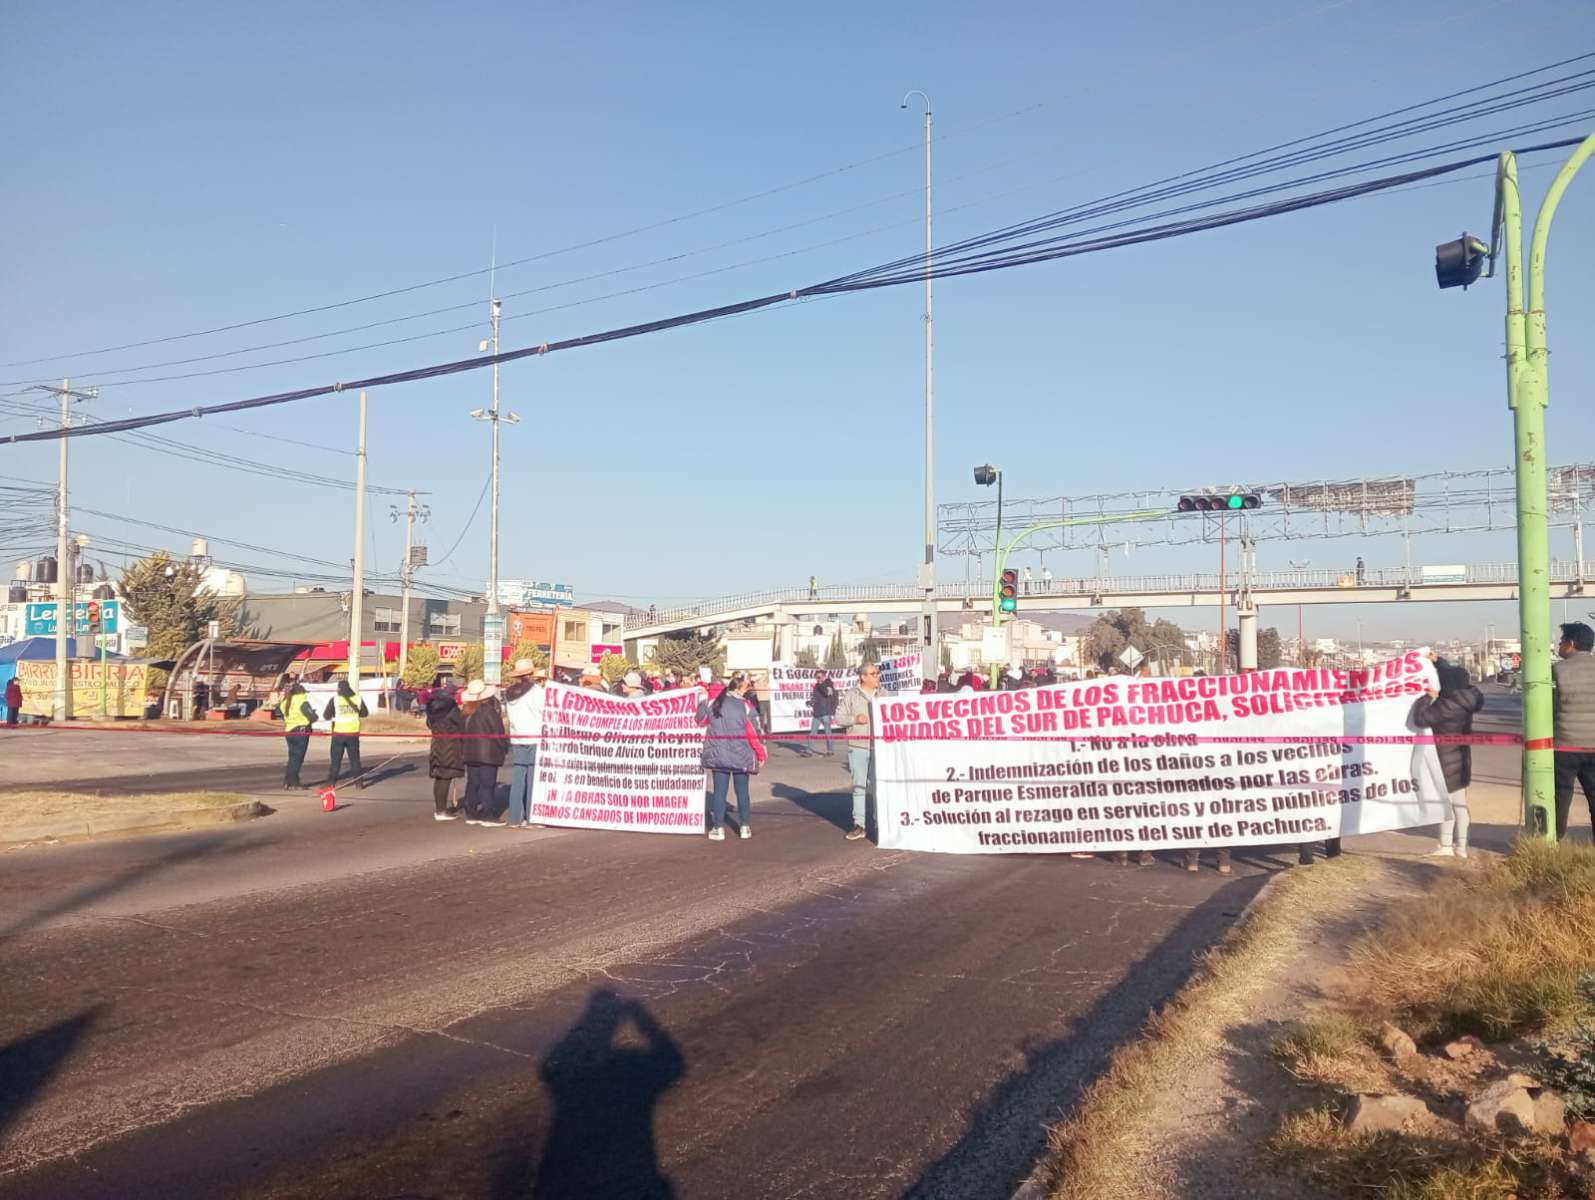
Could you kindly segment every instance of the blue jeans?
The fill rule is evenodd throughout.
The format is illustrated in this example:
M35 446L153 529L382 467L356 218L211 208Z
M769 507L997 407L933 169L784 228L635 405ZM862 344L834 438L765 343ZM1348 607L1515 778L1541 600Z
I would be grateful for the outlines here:
M725 826L728 786L734 784L737 801L739 827L746 828L750 822L751 803L749 791L749 777L745 772L735 771L712 770L711 819L713 827L719 830Z
M868 748L859 748L850 746L848 750L849 765L852 777L852 808L854 825L863 828L867 828L867 801L868 791L871 784L872 760L872 750Z
M816 715L811 718L811 741L808 748L809 752L813 753L813 736L823 731L825 735L825 752L828 757L833 753L833 744L832 735L834 718L828 715Z
M529 822L529 817L537 747L532 745L517 745L512 746L512 771L508 803L508 819L510 826Z

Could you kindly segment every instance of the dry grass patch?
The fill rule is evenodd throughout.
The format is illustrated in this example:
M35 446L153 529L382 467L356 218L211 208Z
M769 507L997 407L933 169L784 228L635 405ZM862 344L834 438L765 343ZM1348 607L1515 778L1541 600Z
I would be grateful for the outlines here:
M1303 1082L1350 1092L1373 1092L1387 1089L1390 1079L1388 1070L1371 1045L1367 1031L1352 1017L1339 1013L1328 1013L1294 1023L1274 1040L1270 1051L1297 1079Z
M1167 1194L1149 1153L1164 1140L1146 1117L1154 1102L1175 1080L1204 1065L1221 1046L1226 1029L1247 1019L1251 1000L1299 956L1299 933L1322 912L1340 909L1384 868L1374 859L1350 856L1275 876L1270 894L1220 945L1202 957L1193 978L1172 1002L1149 1019L1144 1037L1118 1050L1105 1073L1084 1093L1073 1116L1050 1131L1053 1155L1043 1179L1049 1194L1062 1200L1120 1200L1128 1196L1148 1198Z
M1566 1024L1585 1010L1579 982L1595 965L1595 848L1522 840L1506 858L1479 871L1460 874L1436 887L1427 897L1399 911L1385 927L1353 948L1351 966L1375 1008L1393 1017L1415 1036L1445 1037L1472 1032L1492 1041Z
M47 790L33 790L0 794L0 825L20 825L79 815L87 808L103 809L111 807L124 812L178 812L230 806L248 802L250 798L236 793L202 791L135 795L75 793Z
M1478 1136L1458 1137L1404 1133L1355 1134L1347 1131L1338 1114L1328 1108L1315 1108L1288 1116L1267 1146L1270 1155L1322 1189L1338 1195L1378 1197L1382 1200L1553 1200L1585 1194L1563 1168L1550 1143L1529 1140L1512 1142Z

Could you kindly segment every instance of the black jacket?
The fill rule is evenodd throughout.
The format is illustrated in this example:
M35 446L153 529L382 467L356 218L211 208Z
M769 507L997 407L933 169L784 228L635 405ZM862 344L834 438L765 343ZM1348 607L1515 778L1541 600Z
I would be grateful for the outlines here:
M811 706L813 714L820 717L834 716L838 703L837 691L833 681L829 678L816 684L811 695Z
M496 699L481 702L474 711L465 717L464 725L467 736L463 743L465 764L501 766L507 756L507 737L501 708Z
M1441 685L1439 697L1422 696L1415 703L1411 715L1413 724L1437 734L1467 734L1472 732L1473 715L1483 707L1483 694L1471 684L1465 669L1441 663L1437 669ZM1471 779L1471 745L1440 744L1436 748L1448 790L1453 792L1469 786Z
M452 779L464 776L463 738L465 722L452 694L439 689L429 698L426 708L427 727L433 734L429 750L429 776L435 779Z

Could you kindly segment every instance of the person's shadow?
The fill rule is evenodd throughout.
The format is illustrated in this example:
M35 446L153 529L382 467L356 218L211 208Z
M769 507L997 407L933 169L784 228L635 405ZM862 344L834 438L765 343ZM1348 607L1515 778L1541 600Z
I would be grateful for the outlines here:
M596 1197L673 1200L675 1190L658 1165L653 1124L655 1104L685 1074L685 1061L679 1047L642 1004L607 990L594 991L580 1019L546 1055L538 1072L554 1103L554 1113L530 1195L537 1200L592 1200Z

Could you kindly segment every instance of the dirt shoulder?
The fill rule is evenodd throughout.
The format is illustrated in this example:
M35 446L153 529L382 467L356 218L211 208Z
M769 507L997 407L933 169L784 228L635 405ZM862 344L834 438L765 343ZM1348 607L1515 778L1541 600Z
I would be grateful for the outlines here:
M1556 845L1533 838L1455 858L1429 856L1435 842L1409 834L1357 838L1354 850L1337 859L1277 875L1173 1002L1150 1018L1141 1039L1122 1048L1068 1117L1051 1131L1052 1152L1020 1194L1023 1200L1099 1200L1123 1196L1204 1200L1240 1195L1270 1200L1354 1196L1380 1200L1534 1200L1595 1195L1595 1123L1595 1074L1595 939L1595 850L1581 841ZM1477 832L1506 830L1507 789L1479 788Z
M239 793L200 791L134 795L88 794L51 790L31 790L0 794L0 844L109 835L240 821L262 815L268 810L258 802Z
M1299 1180L1283 1175L1260 1155L1261 1143L1276 1130L1280 1111L1291 1106L1298 1085L1268 1049L1287 1024L1337 988L1349 945L1399 903L1423 891L1424 877L1440 868L1364 855L1347 855L1275 876L1227 939L1206 957L1196 976L1170 1005L1150 1019L1144 1038L1121 1049L1105 1076L1089 1089L1073 1116L1053 1131L1053 1155L1034 1175L1025 1200L1053 1197L1093 1200L1127 1196L1205 1200L1245 1195L1263 1200L1300 1200L1314 1196Z

